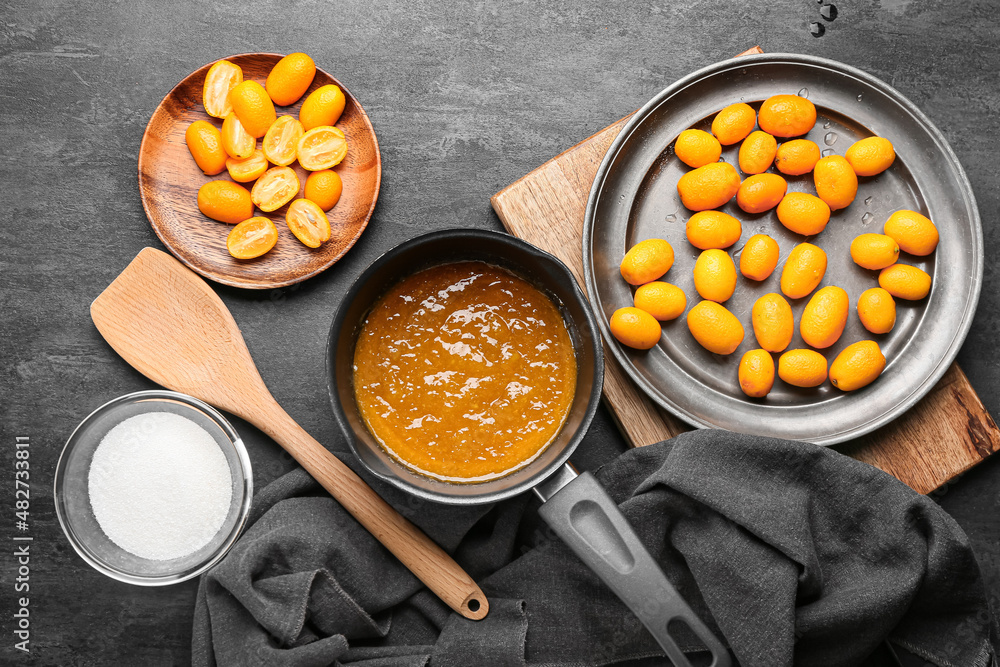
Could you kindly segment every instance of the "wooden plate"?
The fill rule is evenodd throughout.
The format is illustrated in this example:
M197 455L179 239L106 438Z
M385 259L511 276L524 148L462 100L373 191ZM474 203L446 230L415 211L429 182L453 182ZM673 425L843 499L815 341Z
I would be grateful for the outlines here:
M197 192L204 183L213 180L231 180L226 172L207 177L196 165L186 146L184 134L189 124L196 120L207 120L221 128L221 120L206 115L202 103L204 77L213 63L209 63L183 79L160 103L147 125L140 148L138 164L140 194L144 208L154 230L167 249L186 265L206 278L231 286L253 289L277 288L293 284L314 276L331 266L352 247L367 225L377 201L381 177L381 160L376 136L369 118L356 98L335 78L318 68L313 82L303 97L292 107L276 107L277 114L298 116L299 107L312 91L326 84L338 84L346 98L345 110L336 125L345 133L349 148L346 158L334 169L343 179L343 193L339 202L327 213L332 229L332 237L318 249L310 249L297 240L288 229L285 220L287 205L271 213L254 212L273 219L279 233L278 243L270 252L255 260L237 260L228 253L225 240L232 227L204 216L197 207ZM263 84L269 72L283 55L266 53L233 55L225 59L243 68L244 80L253 79ZM308 172L296 163L293 167L300 178L300 198Z

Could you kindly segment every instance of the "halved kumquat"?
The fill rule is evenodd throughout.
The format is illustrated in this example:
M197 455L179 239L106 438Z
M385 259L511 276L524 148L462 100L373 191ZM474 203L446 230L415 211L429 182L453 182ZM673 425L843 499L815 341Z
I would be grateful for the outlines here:
M256 147L256 141L244 128L235 113L229 113L222 124L221 135L223 148L230 157L240 159L251 157Z
M312 201L305 199L297 199L290 204L286 213L286 222L290 230L300 242L311 248L317 248L331 238L331 229L328 219L322 209Z
M329 169L340 163L347 156L348 146L344 133L338 128L331 126L319 126L307 131L302 135L297 144L297 156L300 166L309 171L317 171Z
M300 184L296 172L289 167L278 166L267 170L262 176L258 178L250 193L253 203L264 212L270 212L279 208L295 198L299 191Z
M268 160L277 166L290 166L296 159L297 145L304 132L302 125L297 119L289 115L282 115L268 129L262 141L262 148Z
M265 217L252 217L237 224L230 232L227 238L227 249L234 258L244 260L259 257L271 250L276 244L278 237L277 229L272 221Z
M232 110L232 106L229 100L229 94L231 90L243 81L242 69L233 63L225 60L221 60L212 65L206 75L203 87L203 104L207 114L217 118L225 118Z
M250 157L239 159L230 157L226 161L226 167L231 178L238 183L247 183L255 180L265 173L268 168L268 162L262 150L257 148Z

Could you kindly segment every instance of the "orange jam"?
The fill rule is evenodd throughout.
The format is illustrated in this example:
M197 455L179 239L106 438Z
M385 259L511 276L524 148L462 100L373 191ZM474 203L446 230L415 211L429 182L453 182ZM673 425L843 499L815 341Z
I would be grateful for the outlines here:
M365 320L356 345L353 372L355 399L368 429L391 456L418 473L449 482L481 482L509 474L536 458L558 433L568 415L575 392L577 369L573 346L561 314L551 299L526 281L502 269L480 262L459 262L430 268L408 277L379 299Z

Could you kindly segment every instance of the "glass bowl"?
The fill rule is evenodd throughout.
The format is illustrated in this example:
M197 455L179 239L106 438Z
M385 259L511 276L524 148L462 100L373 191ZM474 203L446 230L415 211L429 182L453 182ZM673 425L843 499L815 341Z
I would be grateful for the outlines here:
M196 577L220 561L235 542L246 523L253 492L251 465L242 440L226 419L216 410L198 399L172 391L158 390L131 393L112 400L92 412L71 434L58 460L54 484L55 509L59 522L73 548L88 564L109 577L135 585L154 586L173 584ZM150 560L130 553L111 541L98 524L89 497L88 480L91 462L98 445L111 429L126 419L148 412L164 412L176 414L191 420L210 433L223 452L231 473L232 497L227 515L216 535L203 547L188 555L168 560Z

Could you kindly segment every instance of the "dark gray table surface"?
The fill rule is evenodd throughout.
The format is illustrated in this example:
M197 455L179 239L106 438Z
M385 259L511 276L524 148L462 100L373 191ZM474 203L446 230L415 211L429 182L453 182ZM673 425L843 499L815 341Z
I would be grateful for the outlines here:
M348 86L363 103L379 135L384 169L381 196L370 226L358 244L333 268L296 288L262 292L220 288L273 394L312 435L336 448L341 441L328 406L323 368L325 339L332 316L348 284L379 254L403 239L443 227L501 228L489 205L489 196L559 152L624 115L687 72L758 44L768 52L798 52L838 59L888 81L917 104L942 130L967 171L979 203L986 241L986 271L978 315L958 360L993 415L1000 414L1000 354L993 343L1000 315L1000 291L992 253L998 244L996 166L1000 152L1000 36L996 2L907 0L836 1L837 20L824 22L815 0L598 2L317 1L188 3L9 1L0 3L0 243L2 381L1 536L13 544L14 437L29 436L31 445L30 572L31 655L13 649L16 562L8 545L0 548L0 662L8 664L187 664L196 581L155 590L114 583L86 566L67 544L54 516L51 487L56 458L73 427L92 409L119 394L153 387L106 346L89 319L88 305L143 246L161 247L141 208L136 179L138 145L153 108L176 82L205 63L234 53L305 51ZM1000 591L1000 460L992 459L934 495L968 532L996 603ZM291 459L259 432L236 419L250 449L256 485L261 486L292 467ZM598 466L625 447L603 408L577 461L585 468ZM810 22L826 24L819 39L808 31Z

